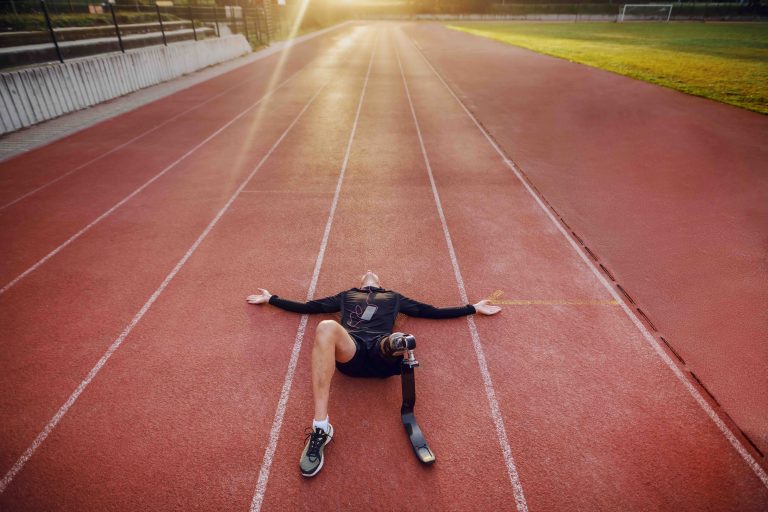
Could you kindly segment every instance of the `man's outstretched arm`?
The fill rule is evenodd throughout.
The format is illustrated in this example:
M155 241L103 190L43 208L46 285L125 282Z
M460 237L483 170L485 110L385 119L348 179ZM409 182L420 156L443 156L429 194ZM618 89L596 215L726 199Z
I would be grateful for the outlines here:
M485 315L492 315L497 313L502 309L498 306L492 305L489 300L482 300L473 305L468 304L461 307L450 307L440 308L411 299L407 297L401 296L400 301L400 311L408 316L437 319L454 318L473 314L477 313Z
M341 297L343 292L336 295L310 301L306 302L297 302L281 298L276 295L272 295L265 289L258 288L259 294L251 295L247 297L247 302L251 304L259 304L268 303L285 310L297 313L307 314L320 313L332 313L340 311L341 305Z

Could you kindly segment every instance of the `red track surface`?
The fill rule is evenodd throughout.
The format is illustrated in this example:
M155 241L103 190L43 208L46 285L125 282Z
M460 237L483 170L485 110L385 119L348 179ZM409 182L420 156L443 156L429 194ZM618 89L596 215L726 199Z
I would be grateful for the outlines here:
M255 497L263 510L392 509L481 510L516 507L510 472L518 473L526 501L517 500L519 510L764 510L768 504L768 488L668 366L612 295L506 164L404 34L393 24L351 26L294 48L282 68L273 56L2 164L2 203L9 202L234 85L240 86L0 212L3 287L261 98L269 88L299 74L0 295L2 415L0 461L7 486L0 496L1 510L247 510ZM278 405L301 319L273 308L248 306L243 299L259 285L287 297L304 298L318 268L316 297L350 286L365 268L376 268L386 286L437 304L458 304L461 296L404 82L405 77L463 280L472 302L501 289L504 299L581 303L508 305L501 315L475 320L484 357L477 356L467 320L401 322L420 339L416 413L439 460L431 469L417 465L399 421L399 382L335 378L330 416L337 432L322 473L309 481L299 476L297 464L310 414L309 349L318 318L309 319L282 418ZM117 349L27 460L21 457L116 339ZM488 403L491 389L500 408L495 418ZM486 361L491 388L483 384L482 361ZM228 203L261 160L263 164ZM508 442L512 460L502 452Z
M764 454L768 455L768 316L768 144L768 117L595 69L433 25L419 25L411 34L511 157L523 168L531 180L628 292L691 369Z

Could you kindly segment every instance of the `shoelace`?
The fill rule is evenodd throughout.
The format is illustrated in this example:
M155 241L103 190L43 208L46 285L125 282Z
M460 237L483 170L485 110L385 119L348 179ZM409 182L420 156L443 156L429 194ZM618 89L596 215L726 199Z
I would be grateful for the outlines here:
M320 454L319 452L329 435L320 428L318 428L314 431L306 432L305 443L309 440L309 447L307 451L307 457L311 462L315 462L319 458Z

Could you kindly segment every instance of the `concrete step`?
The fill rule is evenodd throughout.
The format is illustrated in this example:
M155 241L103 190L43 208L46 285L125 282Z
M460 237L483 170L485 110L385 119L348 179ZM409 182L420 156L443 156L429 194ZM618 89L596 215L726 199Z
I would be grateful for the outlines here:
M12 47L0 48L0 69L15 68L59 60L53 44L49 41L45 43ZM119 51L118 40L116 36L60 42L59 46L65 60L115 51ZM122 36L123 44L126 49L130 49L163 44L163 37L161 32L152 32L150 33L127 35ZM191 28L166 32L166 40L170 43L190 40L194 39L194 34ZM215 29L210 27L201 27L196 29L198 39L203 39L215 37Z
M115 29L113 25L100 25L102 26L53 28L58 41L72 41L104 37L108 37L115 34ZM0 48L20 46L32 44L50 43L50 33L46 30L41 31L24 31L5 33L0 33ZM119 24L121 35L128 35L160 31L160 26L158 22L129 24ZM191 21L179 21L163 22L163 26L166 31L171 31L183 29L191 29Z

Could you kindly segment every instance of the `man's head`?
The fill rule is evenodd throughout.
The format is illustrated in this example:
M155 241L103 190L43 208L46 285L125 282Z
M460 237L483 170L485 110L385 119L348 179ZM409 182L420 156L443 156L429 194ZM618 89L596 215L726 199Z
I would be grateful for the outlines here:
M380 287L380 283L378 275L371 271L372 270L367 270L365 274L361 278L361 288L371 286L376 287Z

